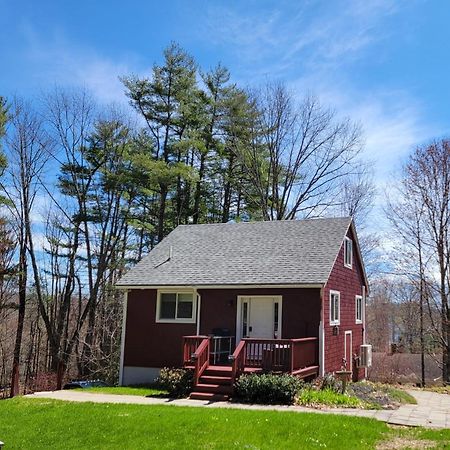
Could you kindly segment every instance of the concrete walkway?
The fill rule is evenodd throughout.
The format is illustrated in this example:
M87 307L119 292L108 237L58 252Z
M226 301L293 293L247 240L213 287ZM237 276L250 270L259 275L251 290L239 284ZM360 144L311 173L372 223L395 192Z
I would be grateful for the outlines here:
M222 402L208 402L196 400L182 399L148 398L139 396L93 393L76 390L63 390L50 392L39 392L25 396L31 398L46 398L69 401L82 402L154 405L168 405L198 407L261 410L268 410L315 413L320 414L340 414L361 417L372 418L392 424L412 426L420 426L434 428L450 428L450 395L433 393L433 392L414 390L407 391L417 399L417 404L402 405L398 410L367 410L343 408L330 408L316 409L298 406L256 405Z

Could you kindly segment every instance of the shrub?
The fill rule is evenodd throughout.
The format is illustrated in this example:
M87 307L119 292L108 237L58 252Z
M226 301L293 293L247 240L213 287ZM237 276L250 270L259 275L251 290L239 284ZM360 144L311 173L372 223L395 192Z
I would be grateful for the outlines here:
M303 382L295 376L284 374L280 375L270 374L247 374L240 377L235 384L235 397L242 401L250 403L271 404L292 404L299 389L303 386Z
M193 389L193 374L192 370L176 368L163 368L161 371L159 376L156 381L157 385L162 389L167 390L170 396L177 398L187 397Z

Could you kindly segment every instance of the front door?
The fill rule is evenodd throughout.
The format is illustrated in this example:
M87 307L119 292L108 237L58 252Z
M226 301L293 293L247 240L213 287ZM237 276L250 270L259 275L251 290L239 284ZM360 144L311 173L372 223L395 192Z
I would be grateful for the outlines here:
M281 297L257 296L250 297L240 297L237 324L238 335L237 340L247 337L248 338L275 339L281 338Z

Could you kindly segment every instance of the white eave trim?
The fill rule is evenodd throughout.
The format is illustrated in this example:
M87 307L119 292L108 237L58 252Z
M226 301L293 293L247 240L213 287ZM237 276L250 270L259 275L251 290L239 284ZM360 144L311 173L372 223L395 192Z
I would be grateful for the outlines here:
M286 288L322 288L325 283L318 284L255 284L233 285L185 285L116 285L116 288L122 290L153 289L164 290L187 289L257 289Z
M121 340L120 355L119 378L119 386L122 386L124 381L124 368L125 346L126 332L127 312L128 294L126 291L124 294L123 308L122 327Z

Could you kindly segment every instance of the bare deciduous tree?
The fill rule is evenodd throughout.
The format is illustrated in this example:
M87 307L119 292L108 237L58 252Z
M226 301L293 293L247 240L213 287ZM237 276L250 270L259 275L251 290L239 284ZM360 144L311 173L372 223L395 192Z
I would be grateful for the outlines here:
M257 192L256 202L259 206L263 220L295 219L298 215L304 217L321 214L330 207L337 204L337 198L341 182L349 175L358 171L357 157L361 148L361 132L359 127L348 120L339 120L333 111L324 107L314 97L307 97L298 104L283 85L268 85L265 89L254 95L256 107L259 113L255 120L248 145L242 146L238 154L251 177Z
M442 350L442 366L443 382L450 382L450 311L449 307L450 287L450 243L448 233L450 218L450 141L443 140L416 149L409 158L405 166L396 202L391 202L390 217L395 229L400 235L403 246L397 249L400 255L409 256L410 263L406 264L403 257L403 271L408 274L413 274L420 296L421 309L420 310L422 327L424 304L428 306L431 320L434 322L433 312L436 305L440 311L440 323L434 325L435 335ZM429 303L438 300L434 306Z
M18 244L18 317L13 362L11 389L10 395L14 396L18 393L19 383L20 358L27 297L28 259L31 258L33 270L37 272L37 265L33 242L34 236L31 219L32 210L40 187L39 179L48 158L49 142L41 121L30 105L19 99L15 99L11 107L11 125L6 142L7 153L9 163L7 181L2 183L3 191L9 200L7 204L13 218L16 237Z

